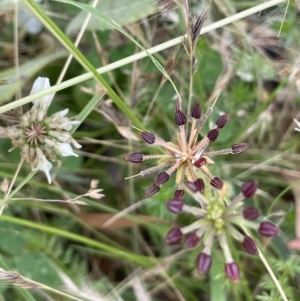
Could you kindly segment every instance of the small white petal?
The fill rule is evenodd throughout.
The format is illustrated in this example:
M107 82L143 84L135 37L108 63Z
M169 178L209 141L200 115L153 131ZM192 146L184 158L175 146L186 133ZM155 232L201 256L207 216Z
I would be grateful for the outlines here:
M293 119L296 124L298 128L299 129L295 128L295 130L299 131L300 129L300 122L298 120L294 119Z
M63 110L53 114L51 117L52 122L53 121L57 121L59 120L68 114L69 110L68 108L67 108Z
M78 155L74 153L72 147L71 148L70 144L66 143L56 143L55 148L59 151L62 156L74 156L78 157Z
M48 78L44 77L38 77L35 81L31 90L30 95L37 93L46 89L50 88L50 82ZM48 111L47 110L54 96L54 94L50 94L45 96L44 96L40 99L34 100L33 103L35 107L39 107L40 108L44 111Z
M49 184L51 184L52 178L51 180L50 171L52 167L52 164L48 161L44 155L43 156L39 158L39 162L36 168L45 173Z

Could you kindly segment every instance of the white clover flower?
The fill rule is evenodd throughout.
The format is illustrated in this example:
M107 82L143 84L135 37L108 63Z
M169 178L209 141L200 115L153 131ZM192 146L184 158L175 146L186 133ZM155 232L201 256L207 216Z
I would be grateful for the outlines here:
M45 174L50 185L51 181L50 171L52 167L52 163L48 160L54 161L58 161L57 156L79 156L73 152L71 145L72 143L75 148L81 148L81 145L74 140L69 132L73 126L79 123L79 121L72 121L66 116L70 109L65 109L50 116L47 116L47 111L55 94L50 94L33 101L33 105L31 109L19 118L19 123L11 127L7 127L5 130L6 135L12 140L13 148L20 148L21 150L22 159L30 163L32 170L42 170ZM34 94L50 87L50 83L48 78L39 77L34 83L30 94Z
M295 129L295 130L300 132L300 122L298 120L294 119L293 119L297 126Z

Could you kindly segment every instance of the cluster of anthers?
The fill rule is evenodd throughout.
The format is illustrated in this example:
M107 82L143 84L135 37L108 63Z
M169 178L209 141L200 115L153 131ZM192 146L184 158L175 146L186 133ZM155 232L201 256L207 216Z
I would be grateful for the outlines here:
M186 127L187 119L181 108L179 99L176 104L175 117L175 121L179 129L174 142L167 142L150 132L141 131L140 134L143 140L149 144L162 146L166 154L146 155L139 153L133 153L125 157L126 160L135 163L139 163L148 160L154 159L158 160L157 165L142 171L137 175L143 176L161 169L167 168L167 170L159 173L155 183L150 186L145 193L144 198L148 198L156 193L160 190L161 185L168 181L171 175L176 171L176 184L180 190L185 180L192 181L198 187L204 186L203 176L208 178L211 186L220 190L223 186L223 181L218 177L213 176L210 172L207 166L214 163L211 157L227 154L238 154L243 152L248 149L250 145L246 143L237 143L231 146L231 148L214 151L205 151L209 144L217 139L219 132L226 124L229 118L230 114L228 113L221 115L217 120L214 127L198 142L198 137L207 119L211 113L213 106L211 106L201 119L201 110L200 103L196 102L193 106L191 112L191 128L188 136L186 132Z
M172 212L177 214L183 212L194 215L197 220L188 226L172 228L167 234L166 241L169 244L178 244L185 236L185 243L186 247L193 247L197 245L201 242L204 247L203 251L197 256L197 265L199 273L205 273L210 269L212 262L211 252L214 240L217 240L223 251L225 259L225 272L228 278L235 282L239 281L240 273L238 265L233 259L229 247L228 238L231 237L241 243L241 245L246 252L252 255L258 254L258 249L256 244L250 236L244 233L245 229L256 229L262 236L269 237L278 235L279 231L276 225L269 221L262 219L259 224L256 220L260 218L260 213L255 207L243 207L243 199L253 197L257 188L257 182L253 180L243 183L241 188L241 192L229 203L221 193L214 193L210 199L206 199L203 194L199 194L204 191L204 186L199 190L199 186L192 182L186 182L185 187L192 195L194 199L200 206L191 206L184 204L182 199L184 195L184 190L176 190L173 198L167 202L167 208Z
M2 134L12 140L13 148L20 148L22 159L30 163L32 170L39 170L44 171L50 184L51 182L50 170L53 165L47 160L58 161L57 156L77 156L73 151L71 144L76 148L81 147L71 135L69 132L75 124L80 123L77 121L73 121L66 117L69 110L65 109L50 116L47 116L47 111L55 94L50 94L34 101L31 109L21 116L17 116L15 125L1 129ZM34 83L33 87L30 94L34 94L50 87L50 83L48 78L39 77Z

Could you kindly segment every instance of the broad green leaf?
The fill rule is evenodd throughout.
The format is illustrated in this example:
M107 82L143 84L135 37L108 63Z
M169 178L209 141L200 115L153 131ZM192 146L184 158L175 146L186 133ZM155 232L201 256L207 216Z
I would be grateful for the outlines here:
M151 0L112 0L108 1L104 0L100 0L96 8L103 15L110 19L117 21L120 26L133 22L152 14L156 11L155 1ZM68 35L80 30L84 21L86 17L86 12L82 11L71 21L66 31ZM113 27L97 18L92 17L87 26L86 30L99 30L103 31L108 29L112 29Z

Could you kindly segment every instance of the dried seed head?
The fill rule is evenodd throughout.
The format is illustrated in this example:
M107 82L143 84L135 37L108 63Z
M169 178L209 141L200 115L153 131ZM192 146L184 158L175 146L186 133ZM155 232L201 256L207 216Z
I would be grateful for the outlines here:
M237 282L239 281L240 271L238 265L234 262L230 262L232 263L226 263L225 266L225 270L227 277L233 281L233 282Z
M192 182L191 182L188 181L183 184L193 193L199 192L198 191L198 187Z
M245 198L249 198L253 197L256 191L258 184L259 183L255 180L251 180L244 183L241 188L241 192L242 192Z
M159 187L160 186L165 183L165 182L169 180L169 176L170 177L168 173L163 171L163 172L160 173L157 178L156 183Z
M260 215L260 212L254 207L245 207L243 210L243 217L247 220L253 220L257 219Z
M211 255L207 254L203 252L202 252L198 255L197 259L197 263L198 271L200 274L206 273L210 268L212 263L212 259Z
M246 252L252 255L257 255L258 253L258 249L256 244L252 238L248 236L245 236L245 237L242 243L242 246Z
M216 140L219 134L219 133L218 129L213 129L209 131L207 135L207 139L208 138L210 142L212 142Z
M180 189L176 190L174 195L174 199L182 199L184 195L184 190Z
M219 190L221 190L223 186L223 182L220 178L216 177L214 177L210 182L211 185L215 188Z
M274 224L270 222L266 221L265 221L261 223L258 230L261 235L264 236L268 237L277 236L279 234L279 230L278 227Z
M182 200L180 199L174 199L176 198L172 199L166 203L166 205L169 210L174 213L180 213L182 210L182 208L184 204Z
M144 141L150 144L153 144L154 143L156 138L155 135L149 132L140 132L140 134Z
M187 235L186 234L185 245L190 248L191 248L196 246L200 241L199 237L197 236L196 232L192 232Z
M250 146L250 144L244 143L237 143L233 145L232 146L232 153L234 154L238 154L243 152L247 150Z
M203 157L200 157L199 159L194 162L194 165L199 168L207 164L207 159Z
M224 127L229 119L230 115L230 113L226 113L226 114L221 115L216 122L217 127L220 129Z
M201 107L199 102L196 102L193 106L191 112L191 117L195 119L200 119L201 115Z
M125 157L125 160L129 161L133 163L141 163L143 160L143 154L139 153L133 153Z
M178 126L181 126L186 124L186 117L184 113L179 109L176 109L175 116L175 121Z
M194 182L194 183L197 188L199 192L203 193L204 189L205 189L205 185L203 180L200 178L199 178L195 181Z
M160 187L156 184L152 184L147 190L144 196L144 198L147 198L157 193L160 189Z
M180 228L173 228L167 233L166 238L166 243L171 244L176 244L180 242L183 236L182 232L181 232Z

